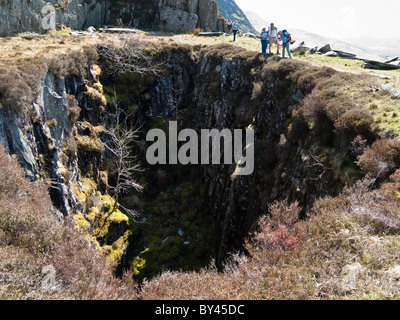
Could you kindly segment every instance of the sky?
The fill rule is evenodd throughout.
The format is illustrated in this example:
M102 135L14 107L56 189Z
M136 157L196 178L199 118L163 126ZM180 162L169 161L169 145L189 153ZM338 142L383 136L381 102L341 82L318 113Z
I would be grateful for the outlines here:
M376 1L366 0L333 0L328 1L324 0L288 0L280 1L252 0L235 0L236 2L243 11L251 11L257 14L268 22L274 22L279 29L286 29L295 28L318 34L343 40L361 37L382 38L382 39L391 38L392 40L400 42L400 0L380 0Z

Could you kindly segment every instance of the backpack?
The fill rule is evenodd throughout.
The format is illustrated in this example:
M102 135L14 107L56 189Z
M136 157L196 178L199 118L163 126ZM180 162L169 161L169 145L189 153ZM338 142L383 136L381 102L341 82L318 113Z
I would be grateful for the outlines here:
M282 31L282 35L286 38L287 38L287 39L285 43L290 42L291 40L291 36L286 29Z
M276 36L278 32L278 31L277 27L271 28L271 26L269 26L268 29L268 33L271 34L273 33L271 32L276 30Z

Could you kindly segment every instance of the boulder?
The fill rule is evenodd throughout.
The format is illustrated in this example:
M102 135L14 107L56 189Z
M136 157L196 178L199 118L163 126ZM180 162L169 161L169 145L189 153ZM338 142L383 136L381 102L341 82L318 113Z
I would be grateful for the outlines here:
M400 98L400 92L389 86L384 84L381 85L382 90L389 92L394 98Z
M190 13L195 13L196 15L198 7L199 3L199 0L187 0L187 7Z
M356 58L356 54L349 53L337 50L333 50L333 52L335 52L339 57L343 58L352 59Z
M303 92L299 89L292 95L292 99L296 101L297 102L299 102L303 100L305 96Z
M228 32L228 30L225 19L224 18L220 12L219 15L217 22L216 30L222 32Z
M204 29L212 31L216 29L216 26L219 15L218 4L216 1L212 0L199 0L198 3L198 8L197 12L198 18L198 24L197 26Z
M181 10L176 8L168 7L164 7L160 12L160 27L162 30L175 32L180 33L185 33L192 32L195 28L198 22L198 17L196 14Z
M55 20L58 25L66 25L77 30L83 30L93 25L101 25L105 22L106 10L105 0L100 1L72 0L67 3L65 9L60 10L57 1L37 0L33 1L19 0L11 1L0 1L0 36L4 36L11 35L22 32L27 32L44 33L49 30L50 26L44 26L43 16L49 15L51 11L45 10L49 4L53 4L55 11ZM45 12L42 14L42 9Z
M331 51L332 51L330 44L326 44L326 45L320 48L319 51L319 52L323 53L327 53Z
M36 34L32 33L23 33L25 34L21 34L20 37L27 40L32 40L36 38Z
M325 52L324 56L333 57L338 57L339 56L336 52L332 51L330 51L326 53Z
M292 49L291 48L291 52L299 52L303 51L308 52L311 50L309 47L303 46L298 46L296 47Z
M53 4L56 25L65 25L74 30L85 30L92 26L108 25L111 21L120 20L120 26L126 25L138 28L154 26L158 27L162 30L171 31L182 33L191 32L197 27L211 31L226 31L222 18L219 22L219 13L217 1L211 0L165 0L143 1L119 1L120 5L115 8L115 1L109 0L74 0L66 1L62 9L56 0L49 1L45 0L0 0L0 36L8 36L24 32L45 33L49 30L48 26L43 27L43 15L51 13L50 9L42 14L41 10L49 4Z
M192 13L197 14L197 12L199 0L165 0L161 2L162 7L163 6L171 7Z
M370 60L366 60L364 59L364 68L370 69L385 70L393 70L400 69L400 65L389 64L387 63L376 61Z
M303 50L308 51L311 49L305 46L305 42L303 40L300 44L295 47L292 47L291 51L294 52L299 52Z
M117 28L111 27L113 28L102 28L98 30L110 33L137 33L137 31L136 29L128 28Z
M209 37L216 37L224 35L224 33L222 32L202 32L198 34L198 36Z
M398 57L394 57L396 58L393 58L385 62L386 63L400 62L400 58Z
M258 37L252 33L246 33L242 36L251 38L255 39L258 39Z
M96 29L92 26L91 26L85 30L89 33L93 33L96 32Z

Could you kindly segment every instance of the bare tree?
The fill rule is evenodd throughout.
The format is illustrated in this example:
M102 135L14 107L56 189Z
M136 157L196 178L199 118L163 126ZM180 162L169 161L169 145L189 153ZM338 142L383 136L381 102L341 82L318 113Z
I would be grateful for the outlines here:
M320 159L316 156L312 154L310 154L311 157L314 161L314 163L308 166L310 168L315 167L319 167L321 170L322 171L320 175L316 178L312 178L310 179L314 181L321 180L325 174L328 170L332 170L332 168L330 168L323 164Z
M161 64L154 63L151 46L138 39L128 38L123 40L119 43L115 43L107 45L103 45L98 48L99 56L105 60L106 64L105 72L110 74L115 77L127 72L137 73L143 75L147 74L148 75L158 76L161 72Z
M140 192L143 188L133 177L134 173L140 171L140 164L139 164L136 156L132 155L132 151L131 148L137 137L138 130L133 128L129 128L127 121L130 117L130 115L125 113L118 105L114 100L115 111L113 124L108 128L105 131L109 138L104 144L107 149L114 155L115 159L113 163L114 171L116 175L116 179L115 186L108 187L115 192L115 201L112 213L120 206L133 218L136 216L136 211L123 207L119 202L120 193L128 192L132 188Z

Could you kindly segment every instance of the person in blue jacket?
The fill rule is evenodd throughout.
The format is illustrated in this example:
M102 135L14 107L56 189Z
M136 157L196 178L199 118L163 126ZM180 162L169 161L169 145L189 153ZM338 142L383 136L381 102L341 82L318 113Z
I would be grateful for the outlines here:
M285 58L285 51L286 49L291 60L292 58L290 50L290 48L291 34L286 30L282 30L284 31L280 31L279 34L283 44L282 45L283 48L282 53L282 57Z
M233 25L232 29L233 33L234 36L233 41L236 41L236 36L240 29L240 25L238 21L236 19L233 24Z
M260 37L261 40L262 52L263 53L265 54L267 51L269 41L268 32L267 33L266 28L263 28L259 37Z

